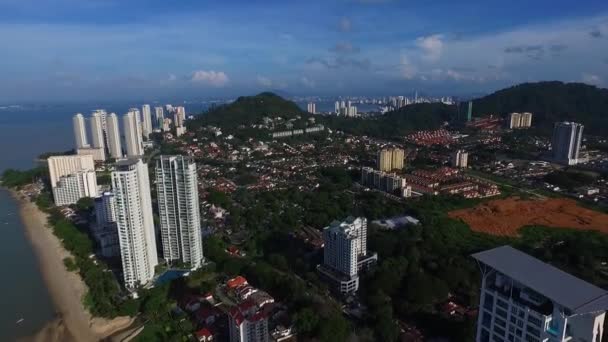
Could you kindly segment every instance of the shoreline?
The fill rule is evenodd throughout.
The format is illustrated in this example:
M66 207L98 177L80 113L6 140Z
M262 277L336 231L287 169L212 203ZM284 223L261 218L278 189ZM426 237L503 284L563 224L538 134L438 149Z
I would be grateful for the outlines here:
M46 325L33 336L23 338L24 341L67 341L76 341L80 342L97 341L104 339L117 332L129 328L135 319L128 317L118 317L112 320L92 316L84 306L82 299L88 290L86 285L78 273L68 271L63 262L64 258L72 256L48 226L48 215L42 211L32 202L17 191L9 189L11 196L17 201L19 208L19 213L25 228L25 235L35 254L42 277L49 292L57 317Z

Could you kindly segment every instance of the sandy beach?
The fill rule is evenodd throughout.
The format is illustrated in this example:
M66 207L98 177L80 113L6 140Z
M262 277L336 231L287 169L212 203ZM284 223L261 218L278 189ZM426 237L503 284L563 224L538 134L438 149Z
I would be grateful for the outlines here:
M26 235L31 243L39 262L41 272L57 312L57 318L48 324L37 334L23 340L30 341L76 341L80 342L99 341L131 325L132 319L128 317L121 317L111 320L92 317L82 304L82 299L87 291L86 285L77 273L67 271L62 260L70 256L69 252L63 248L62 244L48 227L47 214L39 210L35 204L13 192L14 196L18 199L20 206L20 212L26 231Z

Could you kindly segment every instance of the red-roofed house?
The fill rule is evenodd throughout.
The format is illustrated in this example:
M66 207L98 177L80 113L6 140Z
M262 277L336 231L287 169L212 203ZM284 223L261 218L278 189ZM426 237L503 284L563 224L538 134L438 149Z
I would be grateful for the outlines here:
M227 281L227 287L231 290L233 290L243 285L247 285L248 284L247 279L241 276L237 276L237 277L231 279Z
M214 341L214 337L212 333L209 329L205 328L199 330L195 333L197 338L199 342L210 342Z

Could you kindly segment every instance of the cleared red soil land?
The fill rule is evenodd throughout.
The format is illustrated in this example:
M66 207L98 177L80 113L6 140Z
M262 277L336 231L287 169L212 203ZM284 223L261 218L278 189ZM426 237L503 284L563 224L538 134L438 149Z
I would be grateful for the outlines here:
M448 213L449 217L461 220L470 226L472 230L489 234L503 236L517 236L520 228L534 225L541 226L587 230L596 230L608 234L608 215L603 213L584 208L577 205L576 201L568 199L524 200L515 197L509 198L489 201L472 208L456 210Z

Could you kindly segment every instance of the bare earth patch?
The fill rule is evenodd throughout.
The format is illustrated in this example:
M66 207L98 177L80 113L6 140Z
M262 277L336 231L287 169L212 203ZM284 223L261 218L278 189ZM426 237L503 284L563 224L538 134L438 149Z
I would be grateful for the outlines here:
M570 228L584 230L596 230L608 234L608 215L579 206L574 200L568 199L524 200L514 197L509 198L489 201L472 208L456 210L448 213L449 217L461 220L470 226L473 231L502 236L517 236L520 228L533 225L562 228Z

